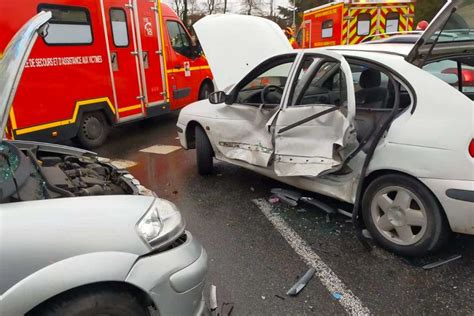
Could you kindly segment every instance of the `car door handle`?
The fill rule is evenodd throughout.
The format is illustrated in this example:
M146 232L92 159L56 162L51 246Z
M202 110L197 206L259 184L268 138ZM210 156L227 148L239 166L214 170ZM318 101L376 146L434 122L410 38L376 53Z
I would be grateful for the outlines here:
M174 68L176 69L180 69L183 67L180 65L175 65Z

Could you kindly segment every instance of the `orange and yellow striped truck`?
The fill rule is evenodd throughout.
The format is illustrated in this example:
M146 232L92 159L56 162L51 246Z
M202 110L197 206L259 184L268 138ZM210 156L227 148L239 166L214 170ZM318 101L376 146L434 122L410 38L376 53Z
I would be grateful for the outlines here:
M299 44L303 48L311 48L327 46L357 44L368 38L393 33L409 31L413 30L415 7L415 0L340 0L305 11L303 16L303 20L298 37Z

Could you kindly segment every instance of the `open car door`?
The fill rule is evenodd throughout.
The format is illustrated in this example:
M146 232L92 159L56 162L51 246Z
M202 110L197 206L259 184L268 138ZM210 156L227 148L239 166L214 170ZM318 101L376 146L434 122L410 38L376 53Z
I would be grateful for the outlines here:
M332 52L321 50L316 53L305 53L298 66L298 70L293 74L291 91L286 95L285 105L279 113L275 122L274 135L274 172L280 176L317 176L336 171L341 167L346 157L358 147L354 125L355 107L355 97L351 69L346 60L339 54Z
M440 58L444 56L460 56L464 54L471 54L474 47L474 1L470 0L448 0L429 25L415 44L406 58L407 61L412 63L417 66L423 66L428 59Z

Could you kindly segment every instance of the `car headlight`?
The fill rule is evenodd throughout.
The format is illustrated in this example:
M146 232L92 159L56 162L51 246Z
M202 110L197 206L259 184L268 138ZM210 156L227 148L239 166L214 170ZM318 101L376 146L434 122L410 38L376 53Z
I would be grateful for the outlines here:
M144 215L138 222L136 226L138 232L141 237L149 247L155 249L162 248L170 244L184 232L185 225L184 220L176 206L172 203L166 200L156 198L150 207Z

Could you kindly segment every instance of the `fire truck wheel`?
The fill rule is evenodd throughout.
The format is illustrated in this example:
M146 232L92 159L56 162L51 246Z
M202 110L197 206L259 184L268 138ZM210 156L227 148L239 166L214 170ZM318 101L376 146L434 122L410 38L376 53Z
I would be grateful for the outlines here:
M207 99L210 93L211 93L214 91L213 86L208 82L206 82L202 84L199 92L199 100Z
M90 112L83 115L77 137L81 145L88 149L96 148L104 143L108 135L109 131L109 126L105 117L102 112Z
M213 169L213 159L214 153L212 147L208 138L204 130L198 125L195 130L196 150L197 167L199 175L208 175L212 173Z

